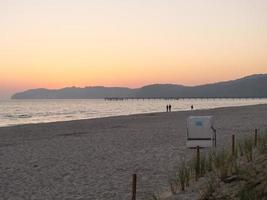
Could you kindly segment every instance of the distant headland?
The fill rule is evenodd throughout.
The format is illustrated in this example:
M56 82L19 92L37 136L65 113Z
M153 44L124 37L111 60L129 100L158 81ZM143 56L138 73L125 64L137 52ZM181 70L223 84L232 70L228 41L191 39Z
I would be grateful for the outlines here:
M239 79L196 86L189 86L170 84L158 84L148 85L140 88L134 89L123 87L105 87L101 86L80 88L76 87L71 87L60 89L54 89L56 90L42 88L38 89L33 89L14 94L11 98L14 99L93 99L116 98L267 98L267 74L254 74L256 75L247 76Z

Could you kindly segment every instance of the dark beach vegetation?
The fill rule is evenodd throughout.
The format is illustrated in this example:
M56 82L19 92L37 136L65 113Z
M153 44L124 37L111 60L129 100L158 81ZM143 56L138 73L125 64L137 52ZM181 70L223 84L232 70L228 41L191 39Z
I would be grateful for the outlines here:
M196 156L187 161L183 160L176 171L174 178L170 179L170 190L173 195L168 198L160 198L160 195L154 195L154 199L174 200L182 199L180 194L184 193L184 197L186 200L186 190L189 190L192 185L196 185L201 182L197 188L199 194L197 198L202 200L225 199L231 199L252 200L263 199L267 197L267 129L265 130L256 130L254 134L244 136L236 139L237 147L213 149L209 151L201 151L199 162Z

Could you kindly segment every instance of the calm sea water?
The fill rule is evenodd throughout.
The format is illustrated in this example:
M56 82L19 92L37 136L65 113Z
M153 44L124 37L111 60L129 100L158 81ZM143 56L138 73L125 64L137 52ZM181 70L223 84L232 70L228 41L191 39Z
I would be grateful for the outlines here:
M0 127L22 124L46 122L64 121L81 119L98 118L112 116L126 115L143 113L162 112L166 112L166 104L172 104L172 111L181 111L190 110L190 106L193 104L195 109L204 109L221 107L240 106L246 105L267 104L267 99L181 99L177 100L136 100L116 101L94 100L10 100L0 101Z

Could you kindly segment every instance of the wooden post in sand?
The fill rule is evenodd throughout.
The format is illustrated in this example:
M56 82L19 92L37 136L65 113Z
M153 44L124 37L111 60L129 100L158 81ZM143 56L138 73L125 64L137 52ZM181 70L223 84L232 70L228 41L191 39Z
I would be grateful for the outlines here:
M215 138L214 145L216 149L217 146L217 132L215 128L214 133L214 140Z
M196 169L196 177L195 177L197 182L197 179L198 181L200 170L200 148L198 145L196 149L197 151L197 157L196 166L197 164Z
M256 128L255 130L255 141L254 142L256 148L257 145L257 134L258 130Z
M137 175L135 174L133 174L132 181L132 200L136 200L136 190L137 186L136 188L137 182Z
M232 138L232 154L234 157L235 153L235 135L233 133Z

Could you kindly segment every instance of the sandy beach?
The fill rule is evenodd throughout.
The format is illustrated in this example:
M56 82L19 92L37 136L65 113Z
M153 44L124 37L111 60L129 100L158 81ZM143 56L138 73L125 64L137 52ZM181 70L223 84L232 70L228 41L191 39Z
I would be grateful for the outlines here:
M218 146L228 145L232 134L252 134L255 128L267 129L267 105L251 106L222 108L207 110L189 111L166 113L157 113L75 121L25 125L0 128L0 189L1 199L16 200L31 200L35 199L46 200L80 199L93 200L121 200L130 199L132 173L137 173L138 179L138 199L148 199L154 193L168 191L168 179L173 175L176 167L185 155L190 156L193 150L187 150L185 146L186 118L191 115L213 115L218 136Z

